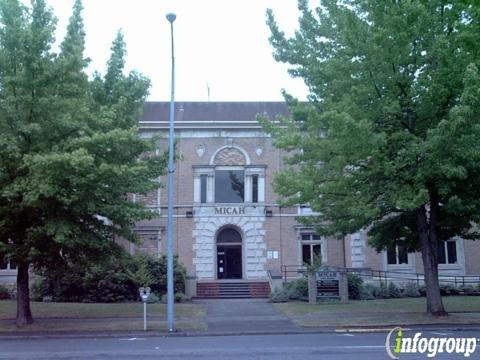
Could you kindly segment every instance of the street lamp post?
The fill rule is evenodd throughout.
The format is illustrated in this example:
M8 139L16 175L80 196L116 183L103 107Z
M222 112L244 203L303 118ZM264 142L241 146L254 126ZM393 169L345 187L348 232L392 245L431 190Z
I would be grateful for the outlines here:
M174 332L174 277L173 254L173 178L175 170L174 159L174 112L175 108L174 103L174 87L175 83L174 70L174 47L173 24L176 18L176 15L172 13L168 13L166 17L170 24L171 32L171 97L170 106L169 129L169 147L168 170L168 183L167 181L168 195L167 236L167 312L168 332Z

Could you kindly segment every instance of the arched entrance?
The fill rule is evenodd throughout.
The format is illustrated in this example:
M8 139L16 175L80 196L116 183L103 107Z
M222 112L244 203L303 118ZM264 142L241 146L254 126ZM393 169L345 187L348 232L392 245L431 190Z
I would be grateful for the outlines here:
M233 228L228 227L221 230L217 235L217 279L242 279L242 238L239 232Z

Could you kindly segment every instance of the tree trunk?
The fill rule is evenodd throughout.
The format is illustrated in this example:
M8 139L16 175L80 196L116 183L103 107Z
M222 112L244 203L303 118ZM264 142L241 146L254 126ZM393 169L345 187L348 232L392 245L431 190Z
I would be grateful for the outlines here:
M444 308L440 292L438 277L438 257L437 252L438 246L438 242L436 229L437 209L438 204L432 206L433 201L431 201L430 212L430 222L427 224L427 220L425 208L419 209L417 215L417 226L420 238L421 248L425 279L427 308L427 313L436 316L445 316L447 313Z
M29 287L29 263L18 263L17 286L17 307L16 324L19 326L25 325L33 323L33 319L30 306Z

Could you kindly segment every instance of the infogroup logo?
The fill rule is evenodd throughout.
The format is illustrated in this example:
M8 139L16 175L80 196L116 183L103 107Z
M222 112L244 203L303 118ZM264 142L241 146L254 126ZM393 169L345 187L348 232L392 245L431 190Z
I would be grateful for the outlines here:
M399 359L400 354L424 354L429 358L435 357L438 353L443 353L463 355L465 357L469 357L475 352L477 345L477 338L432 337L429 338L423 337L421 332L417 332L413 337L405 337L401 327L396 327L389 332L387 336L385 345L387 353L391 359ZM395 335L394 339L391 338Z

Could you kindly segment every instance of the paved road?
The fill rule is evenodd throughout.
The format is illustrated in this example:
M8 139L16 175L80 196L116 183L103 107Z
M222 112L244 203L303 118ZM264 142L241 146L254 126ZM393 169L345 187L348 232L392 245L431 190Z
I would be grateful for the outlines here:
M348 359L363 359L374 360L387 358L384 346L386 333L341 334L335 333L317 334L224 336L126 338L112 339L51 339L5 340L0 341L0 359L136 359L273 359L290 359L294 360L325 359L333 360ZM479 337L480 333L471 331L440 331L429 330L422 333L427 336ZM435 357L441 359L466 359L461 355L447 355ZM401 356L401 359L426 359L426 356ZM480 343L477 350L469 359L480 359Z

